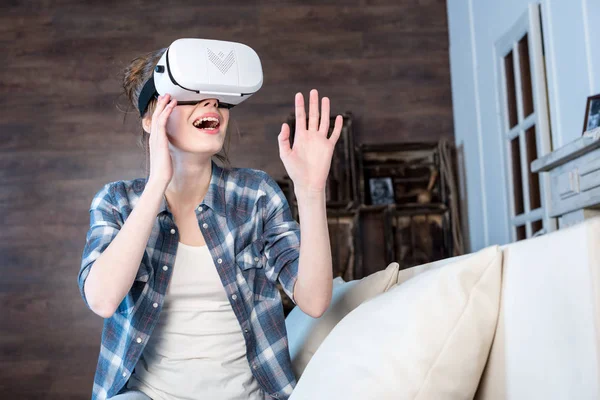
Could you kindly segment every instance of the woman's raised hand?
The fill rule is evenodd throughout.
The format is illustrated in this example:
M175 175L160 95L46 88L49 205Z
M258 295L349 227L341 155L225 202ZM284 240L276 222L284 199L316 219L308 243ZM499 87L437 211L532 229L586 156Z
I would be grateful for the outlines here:
M150 173L148 181L153 181L166 187L172 179L173 171L172 161L169 149L169 142L166 131L166 124L169 116L176 105L177 101L168 94L163 96L159 96L157 104L152 116L151 131L149 141L150 163Z
M297 93L295 97L295 117L296 123L293 147L289 146L290 128L285 122L278 137L280 156L288 174L294 183L294 189L297 194L299 191L320 192L325 190L326 181L329 174L334 149L341 132L343 120L341 115L337 115L332 135L327 139L330 123L330 102L328 97L322 97L321 114L319 110L318 90L314 89L310 93L308 127L306 125L306 116L304 100L302 93Z

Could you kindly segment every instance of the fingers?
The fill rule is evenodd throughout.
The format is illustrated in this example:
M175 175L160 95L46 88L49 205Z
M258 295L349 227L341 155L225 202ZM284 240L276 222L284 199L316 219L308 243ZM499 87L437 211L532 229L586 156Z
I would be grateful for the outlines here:
M278 136L278 140L280 157L284 157L291 152L290 137L290 130L288 124L284 123L282 126L280 134Z
M169 96L167 93L166 95L162 95L158 97L158 100L152 116L154 118L152 119L157 119L160 114L164 109L166 104L167 104L167 101L166 101Z
M343 118L341 115L337 115L334 125L334 128L331 137L328 139L334 142L334 146L340 136L343 123Z
M163 96L159 96L157 105L152 116L153 125L157 124L164 127L173 108L176 104L176 99L171 97L168 93Z
M330 123L330 103L329 98L323 96L322 100L321 111L321 119L320 124L319 131L322 135L326 137L329 129Z
M296 126L295 128L296 132L300 132L306 130L306 116L304 103L304 99L302 93L298 92L295 97L295 112Z
M309 97L309 104L308 127L306 127L306 114L304 100L303 96L301 92L296 93L295 100L296 131L303 131L307 130L312 131L317 131L326 137L329 129L330 102L329 98L325 97L322 99L321 112L319 112L319 102L318 91L315 89L311 89Z
M309 106L309 115L308 130L313 131L317 131L318 129L319 112L318 91L314 89L310 91Z

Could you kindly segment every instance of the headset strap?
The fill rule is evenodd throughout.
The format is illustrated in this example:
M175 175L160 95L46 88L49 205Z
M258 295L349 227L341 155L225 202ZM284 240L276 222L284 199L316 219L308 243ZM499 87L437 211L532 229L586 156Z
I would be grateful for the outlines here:
M145 111L150 101L154 96L158 94L155 87L153 76L153 73L149 80L145 83L139 96L138 103L138 108L140 112L140 117L143 117Z

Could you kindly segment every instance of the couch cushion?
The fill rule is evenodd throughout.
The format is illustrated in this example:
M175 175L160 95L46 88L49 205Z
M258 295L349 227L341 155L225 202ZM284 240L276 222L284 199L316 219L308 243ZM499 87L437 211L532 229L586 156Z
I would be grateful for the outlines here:
M399 263L390 263L386 269L372 274L360 280L345 282L334 279L332 298L329 308L320 318L316 319L306 314L297 306L290 312L286 319L286 328L288 333L289 349L295 374L297 378L301 376L306 366L322 342L339 321L363 302L375 296L384 292L397 282L399 267Z
M495 330L500 297L502 252L496 245L439 268L429 269L362 304L340 321L323 342L307 366L290 399L358 399L465 399L473 397L485 364Z
M566 229L536 238L510 244L504 248L503 285L498 325L490 355L476 399L482 400L509 399L600 399L600 219L596 218Z

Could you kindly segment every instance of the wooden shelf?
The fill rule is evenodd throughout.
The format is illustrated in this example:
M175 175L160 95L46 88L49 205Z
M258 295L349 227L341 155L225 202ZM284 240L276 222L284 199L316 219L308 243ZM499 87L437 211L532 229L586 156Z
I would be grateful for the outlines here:
M599 133L591 136L583 136L563 146L558 149L539 158L533 161L531 165L531 171L535 173L540 172L546 172L551 170L560 165L577 158L598 148L600 148L600 130Z

